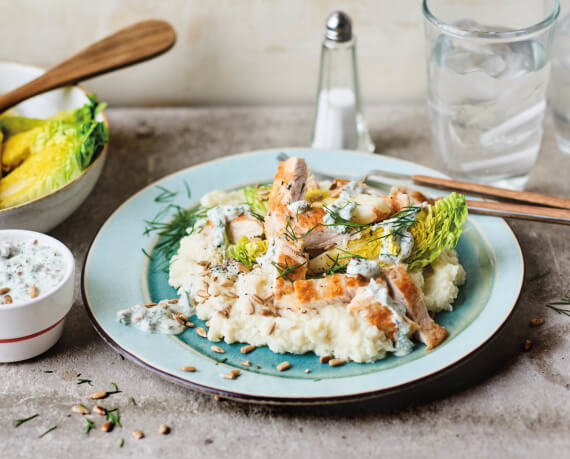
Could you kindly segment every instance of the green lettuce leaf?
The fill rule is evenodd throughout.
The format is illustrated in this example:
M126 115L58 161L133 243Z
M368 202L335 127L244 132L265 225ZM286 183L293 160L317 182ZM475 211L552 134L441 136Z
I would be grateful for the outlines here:
M457 244L462 231L462 226L466 221L468 213L465 196L457 193L452 193L432 205L422 209L417 216L416 222L411 225L408 230L414 238L414 245L411 255L406 259L409 271L416 271L426 266L435 260L446 247L453 249Z
M266 253L268 248L268 242L265 240L249 240L246 236L242 236L236 244L230 246L228 250L229 256L235 259L246 267L251 268L256 263L256 258Z
M243 192L245 197L246 203L249 204L253 211L258 214L262 216L266 215L268 211L268 200L259 200L258 198L261 191L267 190L271 190L272 185L260 185L258 186L250 186L243 188ZM268 198L268 194L264 196Z

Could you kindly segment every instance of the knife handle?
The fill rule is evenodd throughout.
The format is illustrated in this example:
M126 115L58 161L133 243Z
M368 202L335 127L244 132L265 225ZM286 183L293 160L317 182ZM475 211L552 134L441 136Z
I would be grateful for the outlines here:
M561 209L536 206L512 203L467 200L467 206L470 213L488 215L511 218L566 225L570 225L570 210Z
M531 192L510 190L486 185L449 179L438 178L422 175L412 175L411 179L418 184L428 185L436 188L454 191L462 191L474 195L497 198L500 199L505 199L551 207L566 209L570 209L570 199L557 197Z

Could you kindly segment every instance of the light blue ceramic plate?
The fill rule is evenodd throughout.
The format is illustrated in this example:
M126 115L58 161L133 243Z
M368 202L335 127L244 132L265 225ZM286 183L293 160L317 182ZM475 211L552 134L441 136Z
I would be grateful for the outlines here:
M281 151L306 158L310 167L336 175L360 177L372 168L396 172L443 176L438 172L418 165L388 157L344 151L337 152L302 149L281 149L242 154L203 164L171 175L144 189L125 202L105 223L94 240L85 261L82 283L85 305L95 327L104 339L118 351L170 380L201 390L231 398L268 403L310 404L339 402L379 396L427 378L463 360L496 334L512 312L519 294L524 274L523 258L516 238L503 220L494 217L470 216L457 248L461 261L467 273L467 282L461 289L453 312L439 314L438 321L450 331L450 337L435 350L427 352L421 343L406 357L392 357L370 364L348 364L338 368L322 364L314 354L296 355L275 354L261 347L246 357L257 367L248 368L239 364L246 358L239 350L240 344L218 343L227 353L218 355L210 350L211 343L190 329L178 337L148 334L120 324L116 320L116 312L131 305L175 297L175 291L168 286L166 274L149 262L142 249L151 252L157 240L143 235L146 220L152 219L166 204L154 201L161 192L158 187L178 192L171 203L186 207L192 206L205 193L215 189L228 189L271 179L276 169L276 157ZM243 372L236 380L226 380L219 375L237 367ZM287 372L277 372L276 365L285 360L293 365ZM197 367L196 373L184 373L180 368L189 365ZM192 198L188 198L186 184L190 186ZM193 322L204 325L194 317Z

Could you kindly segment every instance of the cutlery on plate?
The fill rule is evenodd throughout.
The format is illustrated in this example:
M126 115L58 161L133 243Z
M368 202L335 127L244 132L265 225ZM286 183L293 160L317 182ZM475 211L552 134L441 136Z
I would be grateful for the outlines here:
M376 170L372 170L365 175L363 179L368 182L371 177L407 181L434 188L452 191L460 191L470 195L480 196L512 201L510 202L503 202L476 200L467 200L467 206L471 213L559 224L570 225L570 199L550 196L537 193L510 190L486 185L421 175L412 175ZM333 176L311 169L317 180L335 180ZM370 184L390 188L390 183L374 181ZM277 156L277 160L282 161L288 159L288 155L282 153ZM525 203L541 205L530 205Z
M37 78L22 86L0 96L0 112L4 111L22 101L47 91L72 84L131 65L150 59L167 51L173 46L176 40L175 30L167 22L159 20L146 20L122 29L115 33L91 45L47 71Z

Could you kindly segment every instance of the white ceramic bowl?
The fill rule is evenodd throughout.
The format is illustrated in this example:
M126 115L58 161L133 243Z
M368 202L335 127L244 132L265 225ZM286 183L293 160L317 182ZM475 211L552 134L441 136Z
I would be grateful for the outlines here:
M0 304L0 362L13 362L32 358L46 351L55 344L62 334L65 316L69 311L73 303L74 295L74 280L75 264L73 256L67 247L57 240L47 235L31 231L21 230L0 230L0 241L22 242L38 240L39 244L46 245L55 249L62 255L65 261L66 269L63 279L51 291L44 293L37 297L26 301L12 304Z
M107 144L88 168L72 181L66 185L46 195L25 203L6 209L0 209L0 229L9 228L18 228L44 232L49 231L67 218L82 204L94 187L103 169L107 153ZM79 108L88 102L85 90L77 85L48 92L25 101L15 107L19 114L28 117L44 118L64 110ZM0 93L4 93L21 85L41 75L45 70L36 67L14 63L0 62ZM108 128L107 118L104 113L100 113L97 119L105 122Z

